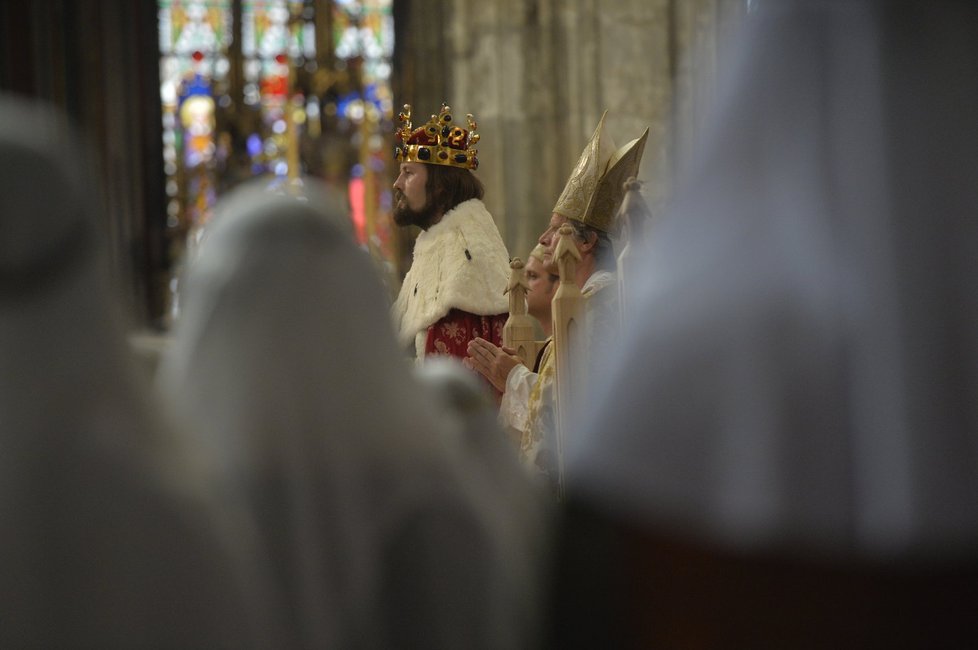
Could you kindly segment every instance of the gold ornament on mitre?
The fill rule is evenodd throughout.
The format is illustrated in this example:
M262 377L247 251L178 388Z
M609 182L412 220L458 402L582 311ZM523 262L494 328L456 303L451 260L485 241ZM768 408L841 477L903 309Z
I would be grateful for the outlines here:
M630 177L637 177L648 134L648 129L638 138L617 149L611 137L604 133L604 123L607 109L603 114L591 138L585 147L552 212L605 232L611 232L616 228L615 217L624 196L623 182Z

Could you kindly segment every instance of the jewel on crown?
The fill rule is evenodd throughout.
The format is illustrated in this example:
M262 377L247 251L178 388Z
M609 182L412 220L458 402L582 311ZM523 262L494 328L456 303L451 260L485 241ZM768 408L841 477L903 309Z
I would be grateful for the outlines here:
M398 119L402 126L396 132L395 159L399 162L416 162L446 165L473 170L477 169L479 163L475 146L481 137L476 131L477 125L471 113L466 115L467 129L453 124L453 115L450 107L443 103L439 115L432 115L430 119L424 126L413 129L411 121L411 106L407 103L398 115Z

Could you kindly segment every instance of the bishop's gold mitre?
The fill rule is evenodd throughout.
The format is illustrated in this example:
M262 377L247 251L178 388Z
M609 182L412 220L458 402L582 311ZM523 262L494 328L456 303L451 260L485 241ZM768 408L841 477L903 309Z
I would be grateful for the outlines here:
M616 227L615 218L625 192L623 184L630 177L637 177L648 134L648 129L638 138L617 149L611 137L604 133L605 110L592 136L584 149L557 202L552 211L570 219L576 220L604 232L612 232Z

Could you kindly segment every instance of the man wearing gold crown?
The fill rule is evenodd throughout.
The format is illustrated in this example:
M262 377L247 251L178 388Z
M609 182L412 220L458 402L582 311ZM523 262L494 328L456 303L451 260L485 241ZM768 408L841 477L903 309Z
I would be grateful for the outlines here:
M401 226L415 225L423 229L415 241L413 263L403 282L392 312L399 341L406 347L413 342L415 355L420 363L427 355L449 355L464 359L469 341L478 336L501 345L503 327L508 314L508 300L504 294L510 273L508 253L494 221L482 201L485 189L472 171L478 167L476 144L479 138L472 115L467 115L467 129L454 124L451 109L446 105L423 126L412 130L410 105L398 116L402 124L396 135L395 159L400 163L400 173L394 184L394 221Z
M556 273L554 254L559 228L565 223L572 225L574 243L581 256L574 278L586 300L585 336L587 351L587 366L593 369L609 356L609 350L618 330L617 284L614 271L616 263L611 237L617 230L616 216L624 195L624 182L630 177L637 176L649 131L618 149L604 131L605 111L556 204L547 228L538 240L545 249L544 258L549 271ZM522 429L521 456L528 465L558 482L554 452L555 420L553 386L555 370L553 348L549 338L532 371L521 364L517 358L489 341L477 339L469 346L469 357L466 364L482 373L493 384L504 391L500 412L501 422Z

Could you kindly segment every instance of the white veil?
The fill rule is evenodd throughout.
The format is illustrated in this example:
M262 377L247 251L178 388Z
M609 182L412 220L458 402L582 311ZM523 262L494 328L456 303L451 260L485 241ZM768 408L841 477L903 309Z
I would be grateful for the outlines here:
M485 383L454 357L436 356L414 369L414 373L431 393L430 399L439 406L440 419L457 438L474 463L470 475L483 499L483 508L495 521L493 528L499 531L505 554L505 574L511 582L508 601L510 634L494 643L494 647L530 647L538 643L544 616L542 585L549 577L553 515L548 487L526 471L519 461L517 450L498 423L498 409Z
M338 226L345 217L314 191L297 198L272 195L247 186L223 201L185 284L184 305L173 345L162 361L160 382L176 409L205 437L216 470L230 478L230 500L252 512L262 535L280 596L279 613L295 644L320 647L388 647L422 642L427 647L490 647L505 632L499 594L505 590L499 544L467 477L466 456L444 431L396 347L382 291L368 258Z
M748 549L782 546L809 552L880 557L911 555L936 559L975 553L978 532L978 144L978 11L971 2L908 3L774 0L752 13L685 190L654 233L644 269L645 284L634 298L639 309L601 403L568 473L579 495L656 529Z
M187 448L182 447L153 415L142 378L129 355L116 296L109 289L104 254L97 230L90 162L62 116L45 106L5 97L0 102L0 406L0 517L5 531L0 539L1 608L0 643L3 647L254 647L262 644L261 612L252 608L255 583L244 577L246 568L232 550L247 543L246 531L231 531L209 501L208 489Z

